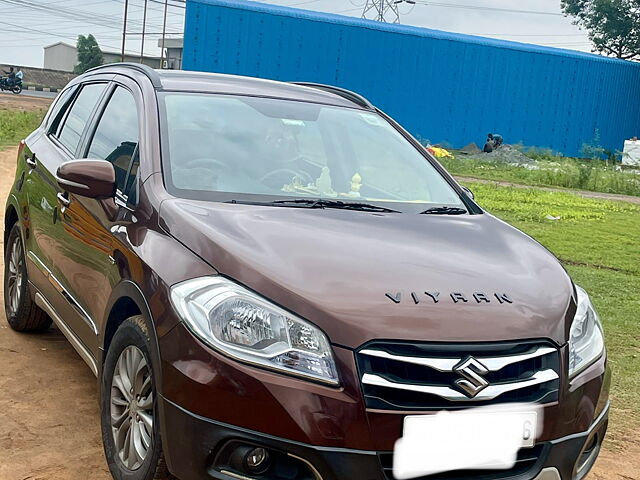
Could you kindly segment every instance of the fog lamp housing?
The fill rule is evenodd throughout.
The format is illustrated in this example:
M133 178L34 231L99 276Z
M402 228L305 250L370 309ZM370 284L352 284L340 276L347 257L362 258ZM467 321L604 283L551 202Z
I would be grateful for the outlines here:
M266 449L261 447L257 447L252 449L245 454L243 462L247 470L252 473L259 475L266 472L270 465L270 457L269 453Z

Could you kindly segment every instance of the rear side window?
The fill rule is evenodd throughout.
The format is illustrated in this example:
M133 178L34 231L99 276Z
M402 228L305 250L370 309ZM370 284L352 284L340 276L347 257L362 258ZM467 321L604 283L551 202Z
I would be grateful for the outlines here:
M130 173L135 175L134 169L130 168L132 163L132 158L137 157L138 133L138 115L134 97L129 91L118 86L114 91L99 121L88 151L87 158L107 160L113 164L116 174L116 181L118 189L122 192L126 192L128 184L127 178Z
M107 84L102 83L100 84L90 84L83 87L75 101L71 107L58 136L60 143L66 147L70 152L75 153L84 129L96 104L100 98Z
M46 122L47 133L54 134L56 133L63 117L73 97L73 95L77 88L77 85L66 89L58 95L51 109Z

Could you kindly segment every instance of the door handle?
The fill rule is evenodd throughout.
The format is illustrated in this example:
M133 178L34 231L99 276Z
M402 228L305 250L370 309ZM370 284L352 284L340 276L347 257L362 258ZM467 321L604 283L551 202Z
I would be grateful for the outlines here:
M70 205L71 201L67 196L67 194L65 193L59 192L58 194L57 192L57 198L58 200L64 207L68 207Z
M31 157L25 154L24 157L25 160L28 166L32 169L36 168L37 164L36 160L35 159L35 154Z

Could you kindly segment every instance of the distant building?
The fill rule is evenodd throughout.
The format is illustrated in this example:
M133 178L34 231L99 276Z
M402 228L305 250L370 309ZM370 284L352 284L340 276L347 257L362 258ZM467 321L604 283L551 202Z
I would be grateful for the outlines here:
M44 60L43 67L46 69L58 70L72 72L77 61L77 51L75 46L62 42L58 42L44 47Z
M178 70L182 68L183 38L165 38L164 41L165 54L163 64L164 62L163 68ZM158 41L158 47L162 48L163 43L161 37Z
M58 42L44 47L44 68L48 69L72 72L77 62L77 50L75 46L62 42ZM119 52L102 50L104 59L104 63L116 63L121 61L121 53ZM142 63L154 68L160 68L160 58L156 56L144 56ZM125 54L124 61L129 62L139 63L140 59L139 55Z

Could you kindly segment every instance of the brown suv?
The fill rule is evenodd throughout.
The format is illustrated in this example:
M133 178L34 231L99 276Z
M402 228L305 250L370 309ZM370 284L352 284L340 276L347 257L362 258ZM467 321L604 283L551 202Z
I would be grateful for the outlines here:
M181 479L393 480L393 452L406 418L487 405L534 404L541 406L545 420L529 446L520 450L513 468L458 471L431 475L425 479L581 479L591 470L607 428L609 373L600 322L585 291L574 285L557 260L535 241L484 211L405 130L361 96L340 88L190 72L157 71L138 65L118 64L95 68L72 81L59 95L40 127L21 143L15 182L7 200L5 219L5 310L10 326L19 331L43 330L54 321L98 378L104 451L115 480L146 480L174 475Z

